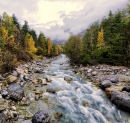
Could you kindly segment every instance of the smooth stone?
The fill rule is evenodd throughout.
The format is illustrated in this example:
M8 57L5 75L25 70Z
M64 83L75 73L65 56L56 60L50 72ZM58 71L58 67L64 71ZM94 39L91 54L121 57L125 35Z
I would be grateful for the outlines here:
M112 84L110 80L103 80L105 81L101 81L100 84L101 88L104 89L110 87Z
M121 92L117 91L113 91L115 92L112 92L111 96L111 100L115 105L123 110L125 110L129 112L130 112L130 96L129 98L128 94Z
M50 119L50 118L48 114L49 113L44 112L46 111L41 110L37 112L36 113L32 118L32 123L48 123Z
M55 92L57 91L51 88L49 88L45 90L47 91L45 92L48 92L53 94L57 93Z
M127 86L123 87L122 91L125 91L130 92L130 86Z
M1 111L5 110L8 106L8 101L2 98L0 98L0 111Z
M49 78L45 78L47 82L51 82L52 80Z
M0 113L0 123L6 123L7 121L7 117L4 113Z
M92 76L96 76L97 74L96 70L95 72L94 70L91 74Z
M1 92L2 97L5 98L7 97L9 93L7 92L9 91L3 90Z
M111 97L111 93L115 91L122 91L123 87L124 86L112 86L108 88L107 87L105 91L108 97Z
M70 83L70 81L74 80L70 77L69 76L65 76L64 79L66 81L69 83Z
M11 75L10 74L7 78L7 82L10 84L11 83L13 83L17 81L18 77Z
M19 84L15 83L11 84L10 84L8 88L8 90L9 96L17 100L22 100L23 96L24 96L24 92L22 88Z

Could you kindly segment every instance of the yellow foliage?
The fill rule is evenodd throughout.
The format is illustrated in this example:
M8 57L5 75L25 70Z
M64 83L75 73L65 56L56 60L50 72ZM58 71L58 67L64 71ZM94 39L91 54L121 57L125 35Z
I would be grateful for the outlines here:
M33 54L37 52L37 48L35 47L35 43L32 36L28 33L27 32L25 39L25 43L24 41L25 48L29 53Z
M14 36L12 35L8 37L8 45L10 46L14 46L15 44L14 40Z
M47 50L48 55L50 55L52 48L52 42L49 38L47 41L48 48L48 52Z
M104 32L103 28L100 29L102 30L98 32L97 47L99 48L105 46L104 36Z
M0 26L0 37L1 35L3 39L7 39L8 37L8 30L4 29L6 28L2 26Z

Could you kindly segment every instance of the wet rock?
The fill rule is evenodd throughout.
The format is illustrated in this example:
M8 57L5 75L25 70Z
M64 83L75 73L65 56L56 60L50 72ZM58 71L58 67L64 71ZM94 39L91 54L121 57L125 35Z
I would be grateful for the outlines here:
M88 69L87 71L89 74L92 70L93 69Z
M33 117L33 115L30 111L26 111L25 114L24 119L29 119Z
M86 107L90 104L86 101L83 101L82 103L84 107Z
M47 88L49 89L46 89L46 93L47 92L55 94L56 92L57 91L51 88Z
M56 119L60 119L62 117L62 113L58 112L56 112L55 114L54 112L54 116Z
M38 111L32 118L32 123L48 123L50 119L49 115L47 115L49 114L42 110Z
M18 76L18 75L17 71L13 70L12 75L16 77Z
M4 113L0 113L0 123L7 123L7 117Z
M110 80L103 80L105 81L100 82L100 87L103 89L110 87L112 84Z
M127 86L123 87L122 91L125 91L130 92L130 86Z
M0 98L0 111L1 111L5 110L8 106L8 101L2 98Z
M64 79L66 81L69 83L72 81L72 78L68 76L65 76Z
M16 82L18 78L18 77L11 75L10 74L7 78L7 82L10 84Z
M51 82L52 80L50 78L46 78L47 83L48 82Z
M107 87L105 91L108 97L111 97L111 93L115 91L122 91L123 87L124 86L112 86L108 88Z
M118 77L114 75L115 76L109 75L104 76L103 79L102 77L100 81L107 80L109 80L113 83L118 83L119 81Z
M95 72L94 70L91 74L92 76L96 76L97 74L96 70Z
M30 93L29 92L28 97L31 102L35 100L35 94L34 93Z
M2 97L5 98L7 97L9 93L7 92L9 91L3 90L1 92Z
M15 83L11 84L10 84L8 88L8 92L10 97L15 99L18 100L22 100L23 96L24 96L24 92L22 88L19 84Z
M33 73L39 73L40 74L45 73L41 70L37 69L33 71L35 72Z
M111 100L115 105L123 110L125 110L129 112L130 112L130 96L129 98L128 94L121 92L117 91L113 91L115 92L112 92L111 96Z

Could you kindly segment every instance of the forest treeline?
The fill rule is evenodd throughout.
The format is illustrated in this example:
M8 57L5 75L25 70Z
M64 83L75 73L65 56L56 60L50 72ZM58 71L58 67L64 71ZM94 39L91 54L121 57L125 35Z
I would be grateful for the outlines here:
M31 30L27 21L25 21L23 25L20 24L17 17L13 14L14 15L10 16L5 12L0 16L0 72L3 72L8 71L12 69L18 64L24 61L29 61L35 58L42 58L43 56L50 57L59 55L62 50L62 49L59 45L53 44L51 39L46 37L42 31L37 37L36 31L32 29Z
M119 10L115 13L109 12L108 16L103 18L101 22L97 21L91 24L87 30L86 31L83 37L81 38L77 35L70 36L70 37L64 46L64 51L66 55L70 58L73 63L82 64L84 65L91 64L103 63L115 65L128 65L130 61L130 5L128 5L126 9L122 10Z

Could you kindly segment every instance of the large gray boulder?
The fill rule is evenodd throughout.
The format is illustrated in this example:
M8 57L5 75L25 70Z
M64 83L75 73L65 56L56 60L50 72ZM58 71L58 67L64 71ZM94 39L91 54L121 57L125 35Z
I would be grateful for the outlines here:
M32 118L32 123L49 123L50 118L48 114L49 113L44 112L46 111L41 110L37 112Z
M23 96L24 96L24 92L22 88L19 84L15 83L11 84L10 84L8 88L8 92L10 97L15 99L18 100L22 100Z
M117 91L115 91L111 93L111 100L115 105L123 110L125 110L129 112L130 112L130 96L126 93L121 92Z

